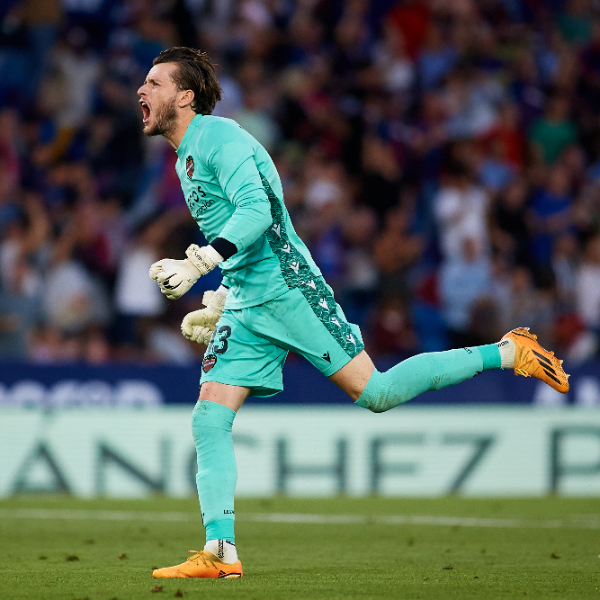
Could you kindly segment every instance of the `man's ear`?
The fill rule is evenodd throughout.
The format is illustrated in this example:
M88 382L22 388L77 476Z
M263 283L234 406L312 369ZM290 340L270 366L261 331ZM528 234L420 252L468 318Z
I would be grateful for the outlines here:
M194 99L194 92L191 90L185 90L180 97L178 104L179 108L185 108L186 106L190 106L193 103Z

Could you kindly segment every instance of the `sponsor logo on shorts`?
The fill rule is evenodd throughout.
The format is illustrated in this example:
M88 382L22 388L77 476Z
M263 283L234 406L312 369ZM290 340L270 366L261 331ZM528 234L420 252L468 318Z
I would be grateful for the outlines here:
M211 353L212 354L208 354L203 358L202 365L202 369L204 373L206 373L212 369L215 365L217 361L217 357L216 355Z

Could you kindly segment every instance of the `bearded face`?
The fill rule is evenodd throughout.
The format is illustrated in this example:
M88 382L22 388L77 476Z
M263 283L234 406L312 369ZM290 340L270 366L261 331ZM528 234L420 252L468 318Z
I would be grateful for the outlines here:
M174 131L177 126L178 122L176 107L176 96L174 96L152 107L145 102L141 102L142 110L144 115L143 122L144 124L143 133L147 136L151 137L160 135L168 137Z

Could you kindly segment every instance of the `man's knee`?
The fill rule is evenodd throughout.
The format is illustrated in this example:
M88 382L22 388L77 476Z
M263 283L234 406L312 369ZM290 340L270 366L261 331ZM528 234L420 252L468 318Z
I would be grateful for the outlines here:
M198 402L207 401L225 406L237 412L251 392L251 388L226 384L214 381L208 381L201 384Z
M196 445L197 445L201 438L201 433L204 419L205 415L205 411L200 409L200 401L198 401L193 411L191 421L193 438Z
M222 404L202 399L197 402L192 414L192 430L197 449L200 443L204 441L209 437L222 434L231 435L232 427L236 413L233 409Z
M377 413L383 412L391 408L386 406L385 400L383 397L384 387L382 384L383 374L376 370L374 370L369 379L362 393L356 402L360 406L366 408L372 412Z
M374 370L362 394L355 403L375 413L382 413L408 401L413 397L407 387L401 383L395 383L389 371L382 373L377 370Z
M344 391L355 401L361 396L375 368L374 364L368 354L364 350L354 357L345 365L335 373L329 376L329 379Z

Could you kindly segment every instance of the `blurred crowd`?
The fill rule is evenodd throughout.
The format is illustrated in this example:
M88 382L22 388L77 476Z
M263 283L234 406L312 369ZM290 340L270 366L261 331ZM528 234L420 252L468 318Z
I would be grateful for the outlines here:
M216 64L224 95L214 114L235 119L267 148L278 166L290 215L351 321L360 324L370 353L403 357L423 351L492 342L514 326L531 326L543 343L574 362L598 357L600 334L600 6L599 0L8 0L0 5L0 358L40 363L129 361L186 363L197 359L205 349L183 339L178 328L184 314L199 307L203 290L218 287L219 273L211 273L180 301L168 302L148 276L148 265L163 257L183 258L186 245L204 242L186 207L174 169L175 153L162 138L144 138L136 93L155 57L164 48L181 44L206 50Z

